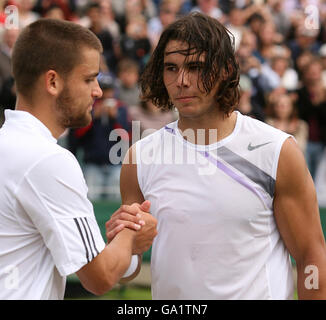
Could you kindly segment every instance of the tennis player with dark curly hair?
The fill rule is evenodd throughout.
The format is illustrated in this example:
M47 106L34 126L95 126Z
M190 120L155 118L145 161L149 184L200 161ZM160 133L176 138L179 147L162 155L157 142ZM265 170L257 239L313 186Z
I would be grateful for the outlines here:
M234 55L233 38L226 28L215 19L196 13L181 18L166 28L142 76L141 86L144 100L150 100L160 108L177 108L179 119L134 144L126 155L121 174L121 191L123 204L142 203L145 199L151 201L151 213L158 219L158 235L153 242L151 262L152 278L152 295L154 299L293 299L294 284L290 253L297 263L297 282L299 299L326 298L326 256L325 243L319 217L314 185L301 152L291 136L264 123L246 116L235 110L238 104L239 69ZM120 216L116 213L107 224L108 235L114 237Z

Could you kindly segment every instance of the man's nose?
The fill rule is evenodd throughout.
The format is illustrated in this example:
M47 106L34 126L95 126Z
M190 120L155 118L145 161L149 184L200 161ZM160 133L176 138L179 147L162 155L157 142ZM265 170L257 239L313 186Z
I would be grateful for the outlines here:
M98 81L96 79L96 85L92 92L93 97L97 99L101 98L103 94L103 92L99 85Z
M177 80L177 85L181 87L185 86L189 86L190 84L189 72L187 70L181 69L179 72Z

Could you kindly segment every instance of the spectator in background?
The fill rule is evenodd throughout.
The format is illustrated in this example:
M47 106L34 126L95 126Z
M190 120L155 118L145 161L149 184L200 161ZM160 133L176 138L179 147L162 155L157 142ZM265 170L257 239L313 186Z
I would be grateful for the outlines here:
M313 178L315 177L316 170L322 155L322 153L326 143L326 94L322 79L322 66L321 62L317 57L309 61L303 68L303 87L298 90L298 97L297 106L298 104L299 117L307 122L309 126L309 134L306 155L307 164Z
M262 25L263 25L265 21L262 15L258 13L254 12L249 18L248 17L247 24L250 29L255 35L257 38L258 36L258 35Z
M237 109L243 114L259 120L264 121L265 116L264 111L262 107L256 103L254 99L252 99L253 86L251 80L247 75L241 74L240 77L240 97L239 104Z
M147 21L153 17L157 16L156 8L152 0L112 0L112 8L115 13L116 21L119 23L120 29L123 34L126 33L126 26L129 19L135 16L142 15L145 19Z
M222 11L219 7L218 4L218 0L197 0L197 5L192 8L191 12L198 12L203 13L218 20L222 23L226 22L225 21L225 18Z
M157 15L157 11L155 5L154 5L152 0L121 0L125 2L125 13L127 17L128 18L129 18L134 15L143 15L147 22L150 18L151 18Z
M249 30L245 30L243 33L239 48L236 52L236 56L241 70L241 74L247 75L250 78L252 85L251 95L252 94L251 100L255 105L259 105L263 110L265 107L265 93L266 87L261 77L262 73L262 65L260 61L257 57L257 40L255 34ZM268 66L264 69L268 69L267 74L270 70Z
M236 52L238 58L241 65L240 66L242 72L245 73L249 73L251 68L254 66L258 68L260 64L260 62L257 58L258 53L257 50L257 39L254 33L249 29L245 29L242 35L241 41L238 49Z
M154 17L149 20L148 25L148 35L151 42L152 48L155 48L162 32L164 28L176 20L178 14L181 8L182 0L162 0L159 7L159 16Z
M63 11L58 5L54 4L48 8L44 14L44 17L47 18L62 20L65 20L64 13Z
M291 25L289 20L285 12L284 13L283 5L284 1L278 0L267 0L267 4L268 4L271 15L276 28L276 31L280 34L281 34L286 38L289 32L290 27Z
M245 27L244 25L246 20L245 20L241 9L236 7L237 6L233 6L230 11L228 17L228 22L226 25L227 29L231 32L234 37L235 43L235 50L237 50L241 41L242 35L244 31Z
M294 66L298 74L299 80L299 86L302 87L303 85L303 73L304 69L308 64L309 62L313 60L314 56L309 50L306 50L302 52L294 62Z
M20 32L20 29L5 29L3 34L3 38L0 44L0 127L2 126L4 119L4 109L14 109L16 100L16 92L13 79L11 67L11 60L12 50Z
M258 57L262 63L267 62L269 63L275 53L276 48L276 44L280 44L282 42L282 38L276 31L275 24L271 21L262 24L261 28L258 34L258 51L259 55Z
M83 168L85 179L89 189L88 196L90 200L97 200L103 198L119 199L119 182L120 170L119 159L124 156L124 150L127 151L129 144L129 140L130 124L128 120L127 107L120 101L115 98L114 78L104 75L98 78L100 86L103 92L103 96L95 102L93 112L93 120L87 127L78 129L71 132L75 139L78 145L83 150ZM111 149L115 146L116 149Z
M161 128L165 125L174 121L177 119L177 114L175 111L167 110L162 110L156 107L152 102L148 101L141 101L139 105L129 107L128 111L131 121L139 121L141 138L142 138L155 131Z
M318 39L320 42L321 43L326 43L326 4L325 0L324 0L322 4L320 4L319 12L320 16L319 18L320 24L320 33Z
M229 30L235 37L235 48L237 51L245 26L247 29L247 23L254 28L252 30L256 35L260 31L262 23L271 19L264 7L251 3L251 1L238 1L230 5L229 9L228 14L224 19L228 22L223 22ZM253 22L255 22L255 17L259 19L257 21L258 23L256 27Z
M2 41L0 43L0 91L5 81L12 76L11 67L11 60L12 50L15 43L18 37L20 30L21 29L5 29L3 35Z
M149 58L151 51L151 43L148 34L147 28L147 24L145 19L142 15L138 15L129 18L126 27L126 33L122 35L120 42L121 54L121 58L129 58L135 60L138 64L141 71L142 71L146 64Z
M103 22L103 26L109 31L115 41L119 41L118 40L121 34L119 25L115 20L115 16L113 11L112 6L111 0L99 0L99 3Z
M105 58L107 64L110 70L114 72L117 63L116 54L114 48L113 38L109 31L103 26L103 22L102 18L100 5L96 1L89 4L87 11L87 15L89 19L90 23L89 28L100 40L102 44L103 48L103 54Z
M139 96L140 92L139 84L138 84L140 72L138 63L131 59L124 59L119 62L118 67L117 74L118 78L117 87L117 97L127 106L134 106L139 104L140 100Z
M319 55L321 60L323 69L322 72L322 79L324 87L326 87L326 44L323 44L320 49L319 51Z
M36 0L35 7L34 5L33 11L38 13L40 16L44 16L44 15L51 6L56 5L60 7L64 13L64 16L65 20L69 20L72 21L76 20L76 13L75 15L76 9L76 0Z
M32 10L34 6L35 2L35 0L15 0L15 4L17 5L19 13L19 25L20 29L24 28L24 27L33 22L39 19L40 15Z
M298 89L299 81L298 77L298 73L292 68L290 66L290 57L287 56L289 55L285 55L279 54L281 55L275 55L271 60L271 67L274 72L279 76L280 80L280 85L289 91L294 91Z
M319 42L317 40L318 30L310 29L305 28L304 19L299 26L295 29L295 32L294 39L290 40L288 44L289 48L291 51L292 58L294 61L305 51L309 51L314 54L317 54L320 46Z
M188 14L191 10L193 8L193 4L194 0L181 0L180 14L183 15ZM227 0L226 0L227 2L229 1ZM223 0L222 1L223 3Z
M276 128L281 130L294 136L302 152L305 154L308 136L308 127L307 123L303 120L299 119L297 110L290 96L286 94L271 94L269 97L269 101L270 115L266 119L266 123Z

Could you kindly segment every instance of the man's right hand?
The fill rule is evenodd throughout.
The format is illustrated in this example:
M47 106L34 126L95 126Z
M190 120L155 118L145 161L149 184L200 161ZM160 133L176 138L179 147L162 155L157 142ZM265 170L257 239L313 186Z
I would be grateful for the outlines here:
M150 201L145 201L141 204L135 203L131 205L123 205L111 216L110 220L106 222L106 235L109 244L117 234L126 227L133 230L137 231L134 242L133 249L133 254L142 254L149 249L157 233L156 226L157 228L157 220L149 213L150 205Z
M138 209L142 210L140 214L142 219L145 223L141 228L136 234L133 246L133 254L142 254L148 250L149 250L151 246L154 239L158 233L157 230L157 219L149 213L150 205L150 201L144 201L141 205L137 204L135 205L140 207Z

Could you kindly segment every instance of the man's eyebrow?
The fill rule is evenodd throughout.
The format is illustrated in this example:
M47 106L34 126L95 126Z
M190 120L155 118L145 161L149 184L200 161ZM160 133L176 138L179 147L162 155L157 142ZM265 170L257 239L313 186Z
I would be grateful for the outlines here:
M164 62L164 66L176 66L176 63L170 62Z
M200 66L204 66L205 64L205 62L203 61L197 60L193 60L195 61L189 61L185 63L187 66L191 66L193 65Z
M187 67L197 66L200 67L202 67L206 64L202 61L198 60L193 60L195 61L186 61L183 65ZM172 62L166 61L168 62L164 62L164 65L165 67L170 66L176 66L177 64Z
M99 72L95 72L90 74L85 74L85 77L88 78L94 78L98 76L99 74Z

